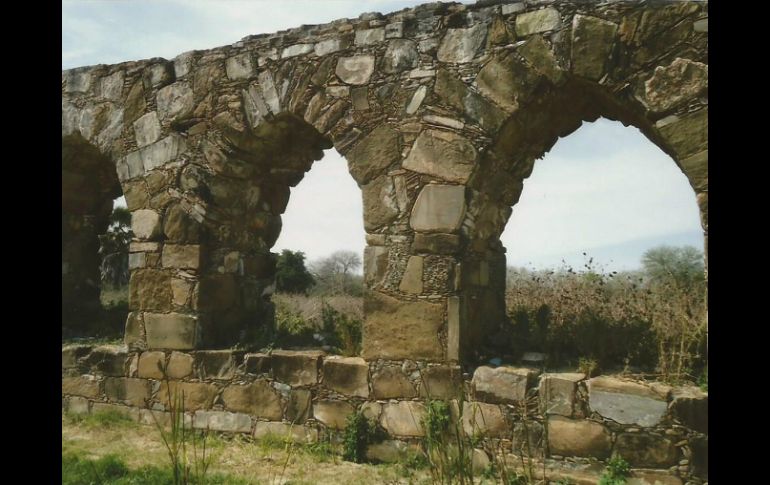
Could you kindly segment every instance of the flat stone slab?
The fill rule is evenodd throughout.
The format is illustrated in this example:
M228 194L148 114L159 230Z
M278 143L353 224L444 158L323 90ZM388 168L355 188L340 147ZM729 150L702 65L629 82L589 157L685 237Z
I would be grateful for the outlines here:
M599 377L588 380L589 400L590 408L602 416L623 424L634 424L645 427L654 426L659 423L666 413L668 406L664 396L647 386L611 377Z
M472 380L472 384L477 399L485 402L505 404L511 404L525 399L527 391L539 373L537 370L526 368L501 367L493 368L485 366L477 367Z
M465 187L458 185L447 185L429 184L423 188L417 198L411 215L410 224L415 231L438 232L450 233L458 230L465 214Z
M200 429L208 429L216 431L249 433L251 430L252 421L250 416L245 414L220 411L198 411L194 414L193 427Z

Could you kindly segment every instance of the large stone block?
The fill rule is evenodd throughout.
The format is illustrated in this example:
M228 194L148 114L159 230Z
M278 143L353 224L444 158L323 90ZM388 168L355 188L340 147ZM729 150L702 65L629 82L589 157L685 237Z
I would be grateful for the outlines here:
M145 313L144 317L148 348L153 349L168 349L183 350L196 348L197 340L197 330L198 322L195 316L176 313L161 314L159 313Z
M610 377L596 377L588 381L589 399L590 408L604 417L622 424L634 424L646 427L654 426L659 423L666 413L667 409L667 399L650 387L643 385Z
M519 105L521 100L527 97L537 86L540 74L511 54L500 56L496 56L486 63L477 75L476 82L481 93L509 112L515 110Z
M293 425L279 422L260 422L255 423L254 438L261 439L269 436L301 443L313 443L318 441L318 430L310 427Z
M199 245L189 245L165 244L163 248L161 261L163 267L186 269L199 269L201 257Z
M151 388L150 381L145 379L129 378L105 378L105 393L109 399L136 407L145 407L151 395Z
M510 432L506 419L498 405L467 401L463 401L462 424L464 432L468 436L480 436L493 438L498 437L506 437Z
M197 351L194 356L195 362L194 366L201 379L222 379L229 380L235 375L236 361L237 357L242 354L236 353L231 350L221 350L217 351Z
M708 86L708 65L688 59L677 58L667 66L656 66L653 76L644 83L644 101L652 112L665 112L704 93Z
M666 468L677 463L679 458L679 454L677 449L669 439L658 436L639 433L621 433L617 438L615 443L614 452L626 460L630 465L635 467L656 468Z
M65 399L65 411L68 413L77 415L88 414L89 412L89 402L87 398L81 397L77 397L73 396Z
M467 182L476 164L477 153L472 143L464 137L452 132L429 129L422 131L415 141L407 157L402 164L403 168L417 172L434 176L449 182L462 183Z
M383 71L387 73L397 73L417 67L419 56L417 50L417 46L414 41L403 39L395 39L388 42L388 46L383 57L382 66Z
M458 366L432 366L424 369L420 372L420 381L419 392L420 396L432 399L452 399L460 397L463 385L461 368Z
M368 359L376 358L395 359L411 358L418 359L441 360L445 353L438 336L443 324L444 305L420 301L416 302L401 301L381 293L367 290L364 301L364 311L367 316L363 331L364 339L363 358Z
M383 279L387 270L388 256L388 248L383 246L367 246L364 250L364 274L365 282L372 287L380 283Z
M362 188L363 198L364 220L364 226L367 231L371 231L391 223L399 216L399 208L396 199L395 187L392 178L385 175L380 175Z
M505 404L512 404L524 400L528 390L533 384L539 372L533 369L504 367L493 368L485 366L480 366L475 370L472 382L476 399L486 402Z
M73 345L69 345L62 347L62 369L79 367L81 364L81 359L89 354L93 346L80 344L75 344Z
M432 234L420 233L416 233L413 241L412 248L413 252L419 253L421 252L435 254L443 254L447 255L456 254L460 248L460 236L455 234L446 234L438 233Z
M158 113L161 120L172 119L179 119L184 117L191 113L193 108L193 91L187 82L178 82L167 86L159 90L156 96Z
M391 435L398 436L413 436L417 437L425 435L422 422L426 412L424 405L422 403L413 401L401 401L397 403L388 403L383 405L380 421L381 426Z
M180 352L172 352L169 358L167 369L168 377L172 379L182 379L191 375L193 370L194 358L188 354Z
M399 290L404 293L419 294L423 293L423 257L419 256L410 256L399 286Z
M323 353L318 351L291 351L277 350L272 352L271 356L273 377L280 382L295 386L314 385L318 383L318 373Z
M472 27L460 29L448 29L442 40L437 52L437 57L440 62L466 63L472 61L484 44L487 34L487 25L484 23L480 23Z
M359 85L367 84L374 70L374 56L368 55L359 55L348 57L340 57L337 64L336 71L337 76L344 82L348 84Z
M368 183L401 157L401 151L399 141L399 133L388 125L382 123L353 147L346 155L350 173L360 186Z
M665 119L660 121L655 125L659 127L659 132L674 151L677 159L684 159L704 150L708 145L708 108L704 108L700 110L680 117L671 117L673 120L665 122Z
M312 416L312 400L312 393L310 390L300 389L293 389L290 394L286 410L286 419L295 424L303 424L308 418Z
M133 271L129 283L129 305L131 309L138 310L167 310L171 308L172 295L171 286L171 278L169 274L155 269L144 269Z
M245 52L245 53L227 58L225 65L227 77L233 80L249 79L254 73L254 66L252 61L250 52Z
M463 220L465 213L465 187L457 185L443 185L431 184L424 187L418 196L411 214L410 223L411 227L417 231L450 233L458 230Z
M702 433L708 434L708 394L703 392L698 387L690 386L692 387L678 388L673 391L673 399L669 406L669 412L673 418L688 427Z
M385 366L372 375L372 386L374 397L378 399L405 398L411 398L416 396L416 392L414 386L400 367L392 366Z
M574 411L575 397L577 389L577 383L586 378L585 374L579 373L557 373L553 374L546 374L541 377L539 388L540 410L545 414L556 414L568 417L572 417Z
M605 459L609 457L611 446L611 436L609 431L602 425L593 421L585 420L574 420L558 416L550 416L548 420L548 436L550 453L558 455L567 456L594 457L600 459Z
M520 37L528 36L532 34L554 30L561 26L561 19L559 11L552 7L542 9L520 14L516 18L516 22L515 26L516 34Z
M245 413L259 417L276 421L281 420L283 414L281 405L280 394L265 380L259 380L247 385L231 385L225 388L222 394L222 399L226 409L233 411Z
M680 161L680 166L687 177L693 189L699 192L708 190L708 150L705 150Z
M331 357L324 360L323 366L324 386L328 388L346 395L368 398L369 394L368 374L369 368L367 362L363 359L359 357L351 357L347 358L335 357Z
M345 429L347 422L347 418L356 411L349 403L342 401L337 401L323 400L313 403L313 417L326 426L335 429Z
M436 75L435 92L444 102L462 112L470 119L476 121L483 129L495 134L507 115L504 111L482 96L468 89L466 85L446 69L439 69Z
M210 409L218 392L218 388L214 384L192 382L164 381L161 385L156 398L159 403L169 409L174 406L174 398L180 399L184 398L184 408L185 412L190 412L202 409Z
M250 416L245 414L225 412L221 411L199 411L194 412L193 424L194 428L203 429L207 429L215 431L250 433L251 431L252 420Z
M97 398L101 393L101 382L95 376L85 375L74 377L62 377L62 394L69 395L80 396L88 398Z
M129 362L130 359L126 348L121 346L105 345L94 348L85 361L91 368L94 373L101 374L107 376L125 376L128 370Z
M572 40L572 69L574 74L593 80L598 80L604 75L607 62L613 49L614 41L618 28L617 24L599 18L577 14L573 17Z
M137 147L142 148L155 142L161 137L161 127L155 110L142 116L133 123L133 125Z
M133 233L136 238L144 240L155 240L160 234L160 217L158 213L152 210L146 209L140 209L131 213L131 228Z
M139 355L137 376L141 378L162 379L164 378L164 370L166 366L165 361L165 353L160 351L152 351L148 352L143 352Z
M552 49L545 41L541 35L533 35L516 51L539 72L544 75L554 84L559 85L565 79L565 75L564 71L557 61L556 57Z

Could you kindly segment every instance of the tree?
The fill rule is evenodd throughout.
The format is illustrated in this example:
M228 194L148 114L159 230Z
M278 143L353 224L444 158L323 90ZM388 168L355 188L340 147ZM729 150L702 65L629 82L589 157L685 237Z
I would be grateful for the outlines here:
M131 229L131 213L126 207L115 207L110 217L108 229L106 234L99 236L100 246L99 252L101 256L100 273L102 285L118 288L128 284L129 277L128 258L130 241L133 236Z
M647 250L642 257L642 263L645 273L653 284L673 284L681 288L702 282L704 278L704 257L702 252L691 246L676 247L670 246L660 246Z
M315 283L313 276L308 270L305 265L305 256L303 252L299 251L293 251L284 249L278 257L276 267L276 290L280 292L295 293L306 293Z
M353 273L362 265L360 256L352 251L342 250L335 252L328 257L314 263L311 268L313 274L324 291L333 294L355 294L360 293L361 280L360 276Z

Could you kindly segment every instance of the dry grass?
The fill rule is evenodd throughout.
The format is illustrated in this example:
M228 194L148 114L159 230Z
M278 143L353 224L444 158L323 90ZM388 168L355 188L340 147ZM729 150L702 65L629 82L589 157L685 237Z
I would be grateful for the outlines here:
M362 485L375 484L417 484L430 483L429 473L424 470L407 470L401 465L383 465L357 464L341 460L340 456L332 454L315 454L296 448L287 453L285 447L262 443L238 436L219 435L210 437L210 443L214 458L210 471L229 474L255 484L330 484L353 483ZM136 425L132 423L118 426L93 426L62 416L62 453L75 453L94 459L117 453L131 470L147 465L168 467L168 457L156 429L150 426ZM288 456L288 466L283 470Z

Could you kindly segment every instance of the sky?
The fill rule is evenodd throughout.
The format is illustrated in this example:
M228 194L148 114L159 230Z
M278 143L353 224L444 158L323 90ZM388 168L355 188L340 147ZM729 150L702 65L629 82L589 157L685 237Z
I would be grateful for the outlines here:
M658 245L692 245L702 250L703 240L694 193L675 163L634 128L602 119L586 124L570 136L560 140L542 160L537 161L502 236L510 265L543 268L561 266L562 261L577 268L583 265L585 251L609 271L637 268L643 251ZM62 5L62 69L158 57L170 59L183 52L231 44L248 35L274 32L306 24L317 24L374 11L386 13L417 5L425 1L361 0L221 0L217 1L191 0L63 0ZM365 244L360 190L347 172L346 161L330 149L293 190L283 221L283 229L273 251L284 249L302 250L311 262L342 248L361 253Z

